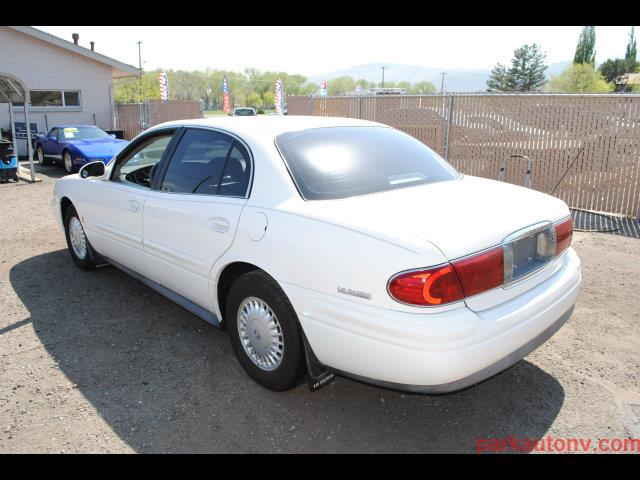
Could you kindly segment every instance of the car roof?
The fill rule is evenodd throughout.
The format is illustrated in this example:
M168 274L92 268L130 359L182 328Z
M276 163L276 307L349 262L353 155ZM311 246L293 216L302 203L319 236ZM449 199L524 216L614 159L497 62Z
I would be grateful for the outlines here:
M313 128L358 126L381 127L389 127L380 123L350 118L288 115L264 115L240 117L232 116L218 116L199 119L173 121L157 125L153 129L169 126L207 126L220 128L241 135L259 130L275 137L281 133L304 130Z
M50 130L54 128L76 128L83 127L98 128L97 126L88 124L66 124L62 125L56 125L51 127Z

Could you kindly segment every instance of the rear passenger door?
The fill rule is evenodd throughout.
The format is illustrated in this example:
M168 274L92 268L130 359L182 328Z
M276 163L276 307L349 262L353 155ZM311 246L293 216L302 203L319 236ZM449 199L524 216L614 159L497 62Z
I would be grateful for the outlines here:
M252 167L250 152L242 141L226 133L206 128L185 128L172 156L164 165L157 186L146 199L143 218L143 242L148 262L156 281L208 310L213 311L209 274L214 263L232 244L241 212L247 200L251 183Z

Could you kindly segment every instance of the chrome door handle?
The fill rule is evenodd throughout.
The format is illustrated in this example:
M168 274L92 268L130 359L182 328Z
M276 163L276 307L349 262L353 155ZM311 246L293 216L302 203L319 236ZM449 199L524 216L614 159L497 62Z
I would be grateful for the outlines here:
M220 217L213 217L208 219L208 227L213 230L222 233L228 232L230 225L227 219Z
M140 210L140 202L133 200L128 201L129 209L132 212L139 212Z

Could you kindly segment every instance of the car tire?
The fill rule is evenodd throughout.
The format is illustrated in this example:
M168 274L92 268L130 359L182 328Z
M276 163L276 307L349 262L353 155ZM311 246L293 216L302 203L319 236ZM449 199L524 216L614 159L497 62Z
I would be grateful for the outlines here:
M38 162L40 166L46 166L51 164L50 160L47 159L41 146L39 144L36 148L36 154Z
M68 150L64 150L63 153L63 163L65 170L68 174L71 174L75 172L75 167L70 153Z
M236 356L244 370L259 384L272 391L285 391L299 385L305 373L304 349L300 325L294 309L283 291L276 281L264 272L257 270L240 276L232 285L229 291L226 304L226 319L232 347Z
M69 204L64 215L64 227L66 240L70 254L77 266L84 270L93 270L97 268L99 264L97 260L100 256L94 250L85 234L80 218L74 206Z

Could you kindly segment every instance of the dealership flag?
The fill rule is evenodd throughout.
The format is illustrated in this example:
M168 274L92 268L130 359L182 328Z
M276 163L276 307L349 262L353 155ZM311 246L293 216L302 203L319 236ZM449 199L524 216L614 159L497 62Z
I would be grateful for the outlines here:
M275 83L275 94L274 98L275 108L277 113L282 114L283 112L283 83L281 79L278 79Z
M231 108L230 97L229 95L227 78L225 75L223 78L222 86L223 102L223 111L228 114L231 113Z
M168 77L166 73L162 71L159 75L159 80L160 94L161 100L168 100Z

